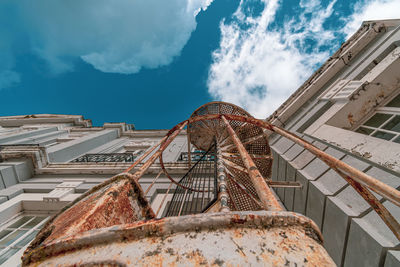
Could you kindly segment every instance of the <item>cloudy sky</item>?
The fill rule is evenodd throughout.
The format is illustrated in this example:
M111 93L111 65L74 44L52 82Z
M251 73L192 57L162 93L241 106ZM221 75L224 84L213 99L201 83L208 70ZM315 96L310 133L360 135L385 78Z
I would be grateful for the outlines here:
M188 117L195 108L209 101L220 100L231 102L241 106L257 117L266 118L318 68L361 24L363 20L400 18L400 0L345 0L327 1L305 0L170 0L166 1L158 0L135 1L129 0L35 0L1 0L0 5L0 116L41 113L80 114L93 120L95 125L101 125L105 122L126 122L135 124L138 129L169 128Z

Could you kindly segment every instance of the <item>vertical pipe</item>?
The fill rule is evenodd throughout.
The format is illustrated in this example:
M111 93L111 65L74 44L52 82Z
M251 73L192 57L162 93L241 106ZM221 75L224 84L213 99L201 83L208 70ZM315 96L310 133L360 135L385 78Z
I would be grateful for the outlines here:
M238 150L242 160L248 172L250 178L265 209L275 211L281 211L282 209L271 188L267 184L253 161L233 129L225 117L226 116L222 116L222 120L223 120L230 135L235 145Z
M219 193L218 194L218 198L221 206L220 209L221 212L229 212L230 210L228 204L228 200L229 196L227 192L226 176L226 172L222 157L222 152L220 147L218 143L217 144L217 156L216 154L217 160L217 169L218 189Z

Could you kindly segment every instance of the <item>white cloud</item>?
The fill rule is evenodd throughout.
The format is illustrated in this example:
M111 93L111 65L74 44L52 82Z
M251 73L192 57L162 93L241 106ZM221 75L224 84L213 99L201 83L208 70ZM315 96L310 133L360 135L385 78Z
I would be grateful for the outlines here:
M329 55L329 51L322 51L321 47L329 44L335 37L333 32L323 28L323 24L331 15L336 1L332 1L327 7L322 7L319 1L300 1L302 12L299 17L285 22L283 28L270 29L280 3L276 0L264 0L264 8L260 16L244 16L243 1L235 13L235 19L230 23L221 22L221 37L220 48L213 53L213 63L210 68L208 82L209 93L215 98L242 106L255 116L263 118L270 114L303 82L309 77L316 65L324 61ZM311 47L309 42L314 42Z
M361 25L362 21L378 19L400 18L400 0L364 0L356 3L348 18L343 19L345 27L325 28L324 23L328 21L335 12L340 15L343 11L335 10L336 1L331 1L328 6L322 7L320 0L300 0L297 10L299 14L284 23L280 28L274 24L276 13L280 6L281 0L258 0L264 3L264 8L262 13L258 15L246 15L245 1L242 1L232 21L228 23L222 22L220 26L221 36L220 48L213 52L213 63L210 67L208 82L208 90L213 98L224 101L231 102L243 107L256 117L265 118L273 112L313 73L317 66L324 62L338 47L344 37L353 34Z
M174 57L178 56L196 27L196 16L200 10L205 10L213 0L171 0L167 1L153 0L140 1L124 0L69 0L40 0L32 1L28 0L14 1L5 0L0 5L0 13L6 13L6 9L16 10L16 16L7 17L7 25L12 21L26 35L29 42L29 49L48 63L51 71L56 73L73 70L74 63L79 57L100 71L129 74L138 72L142 68L154 68L171 63ZM0 40L17 40L17 33L9 31L5 34L0 33Z
M359 2L354 6L354 12L347 21L344 31L348 38L358 29L363 21L375 20L384 19L400 19L400 0L372 0Z

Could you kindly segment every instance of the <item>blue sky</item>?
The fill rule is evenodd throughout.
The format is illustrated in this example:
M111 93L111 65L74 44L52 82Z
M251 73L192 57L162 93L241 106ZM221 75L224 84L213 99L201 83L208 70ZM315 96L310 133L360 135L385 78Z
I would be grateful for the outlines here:
M121 0L73 0L69 1L55 0L17 1L3 0L0 4L0 116L42 113L69 114L81 114L93 121L94 125L101 125L105 122L123 122L134 123L138 129L169 128L188 117L195 108L209 101L220 100L232 102L245 108L257 117L266 117L274 110L359 27L362 20L400 17L400 0L325 1L305 0L268 1L204 0L139 1Z

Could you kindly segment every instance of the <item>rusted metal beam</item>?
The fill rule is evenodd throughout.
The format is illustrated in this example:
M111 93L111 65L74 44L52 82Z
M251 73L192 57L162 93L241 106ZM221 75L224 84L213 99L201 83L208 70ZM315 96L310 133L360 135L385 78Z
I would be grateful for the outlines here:
M389 200L393 203L400 207L400 191L372 177L361 171L360 171L336 158L322 151L306 141L287 131L273 125L271 125L273 130L283 136L284 136L302 146L309 151L315 155L329 166L334 169L338 169L347 174L354 180L368 187L375 192L381 195L385 198Z
M146 189L145 194L146 196L147 194L157 180L160 176L163 171L161 170L155 178L155 180L154 178L150 186Z
M222 132L224 133L224 136L222 136L217 140L219 143L221 148L222 148L226 145L224 144L230 140L229 135L227 132L227 131Z
M370 205L381 218L397 238L400 241L400 224L380 201L364 186L350 178L349 176L339 171L339 174L358 192Z
M400 207L400 191L354 168L322 151L316 147L299 137L281 128L266 122L249 117L233 115L224 115L226 120L234 120L252 123L252 124L274 132L291 140L300 145L323 161L340 175L365 199L378 214L399 240L400 240L400 224L368 189L372 190L390 201ZM192 120L198 120L215 118L213 116L207 115L189 119Z
M300 145L323 161L329 166L333 168L335 167L348 174L351 178L367 187L390 201L394 204L400 207L400 191L368 175L354 168L324 152L301 138L281 128L264 121L249 117L225 114L224 117L229 120L234 120L251 123L258 126L277 133L291 140ZM220 118L222 114L208 115L193 117L188 120L191 123L198 121Z
M270 187L277 188L298 188L302 187L301 183L293 181L274 181L267 179L266 182ZM230 167L234 169L238 170L247 174L248 174L247 169L244 168L230 161L228 160L230 159L225 159L224 163Z
M185 121L175 126L167 135L167 139L163 141L160 145L160 148L139 168L139 170L134 173L133 176L135 179L139 180L142 176L147 170L155 161L162 153L175 138L182 130L187 124L189 122ZM176 183L172 178L170 180Z
M152 147L138 159L128 168L124 171L126 172L129 172L146 158L152 151L166 140L168 136L165 136L160 140L161 141Z
M248 154L245 148L227 120L223 114L222 118L230 135L238 150L244 164L247 169L250 178L265 209L267 210L278 211L282 210L281 206L273 193L266 183L260 172L251 158Z
M266 134L264 133L261 134L253 137L251 137L247 139L242 141L243 146L244 145L257 141L262 138L266 138ZM225 151L232 148L233 146L234 148L234 144L229 144L221 148Z
M269 155L252 154L249 154L252 159L270 159L273 158ZM228 152L222 152L222 155L227 158L239 158L239 156L237 154Z
M258 197L257 195L252 193L247 187L247 186L240 181L236 181L236 178L232 178L235 177L234 173L228 168L226 168L227 173L229 174L231 178L235 180L237 183L242 185L245 190L249 194L255 199L259 198ZM260 207L263 207L262 203L261 205L260 203ZM247 170L246 173L247 175Z
M271 187L276 188L301 188L302 186L302 184L298 182L292 181L275 181L267 180L267 184Z

